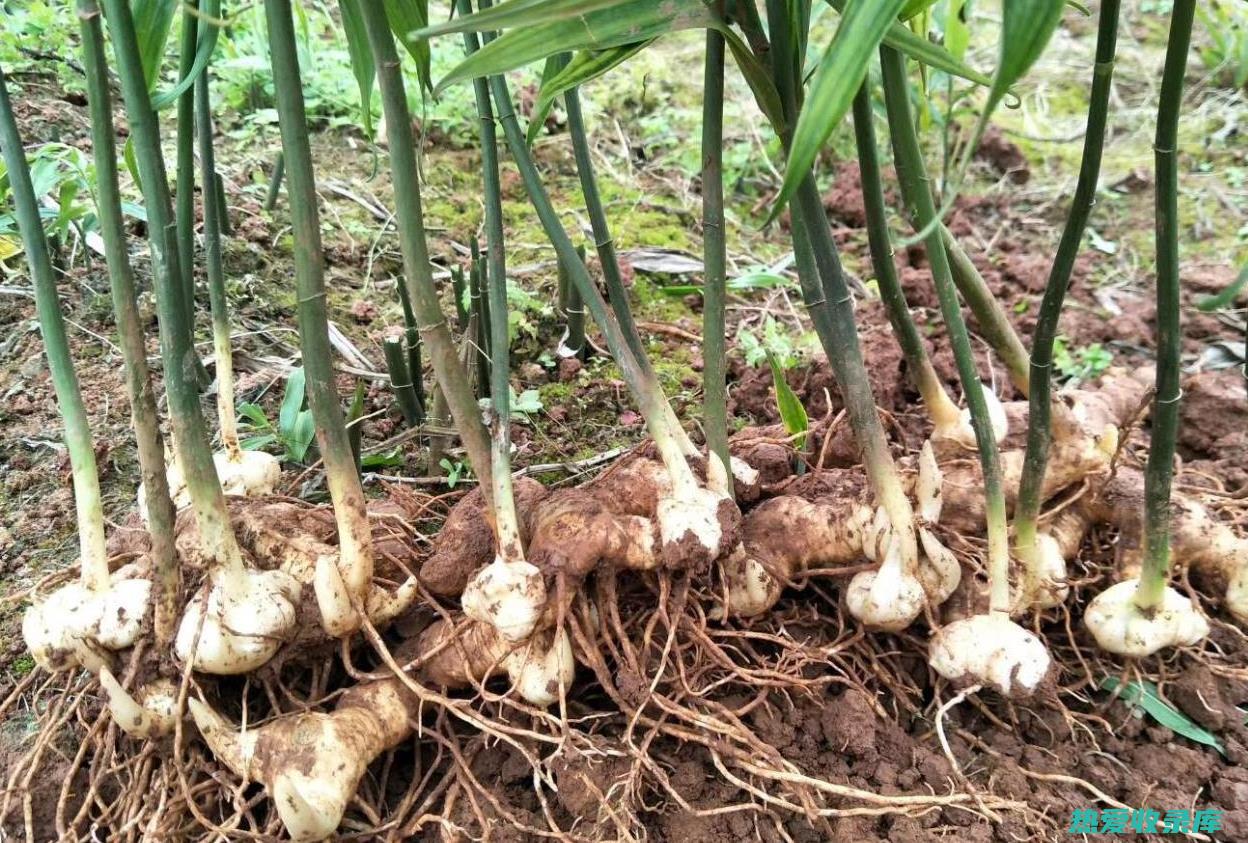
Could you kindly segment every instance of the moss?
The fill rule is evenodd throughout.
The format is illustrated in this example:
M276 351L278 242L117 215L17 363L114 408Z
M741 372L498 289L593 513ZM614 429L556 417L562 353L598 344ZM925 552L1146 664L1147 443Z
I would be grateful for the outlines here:
M10 664L10 673L15 677L23 677L29 674L35 667L35 661L33 657L27 654L14 659Z

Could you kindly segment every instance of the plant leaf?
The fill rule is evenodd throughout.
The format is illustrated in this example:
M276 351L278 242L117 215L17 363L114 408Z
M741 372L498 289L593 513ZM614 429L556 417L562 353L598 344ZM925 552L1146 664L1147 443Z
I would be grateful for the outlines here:
M422 29L428 25L428 0L384 0L385 11L393 33L415 61L418 78L422 91L432 92L431 57L430 46L426 40L408 37L411 32Z
M271 433L242 439L239 444L242 450L252 451L264 448L276 442L277 438L276 434Z
M285 441L288 452L296 462L303 462L315 435L315 424L311 411L303 410L296 417L291 435Z
M203 0L198 26L198 32L196 50L192 65L187 74L172 89L159 93L153 98L152 107L159 110L175 102L181 94L191 86L208 65L219 37L221 27L217 23L221 14L221 0Z
M145 79L149 91L153 88L159 77L165 53L165 49L175 15L180 6L179 0L132 0L132 10L135 29Z
M710 27L727 28L700 0L670 0L657 4L649 0L633 0L584 13L573 19L561 18L509 30L466 58L449 72L436 86L435 93L440 93L453 84L478 77L500 74L535 62L555 53L579 50L602 50L655 38L666 33L683 29ZM546 0L542 5L556 6L571 0Z
M506 1L474 13L431 26L424 27L410 33L409 38L421 40L444 34L501 30L519 26L531 27L576 17L617 5L618 0L506 0Z
M809 427L808 416L800 400L785 380L784 371L774 353L767 349L767 358L773 377L773 383L776 394L778 409L783 423L789 434L795 437L795 447L800 451L804 449L806 434Z
M361 463L363 468L368 469L386 468L402 466L404 463L404 459L398 448L388 452L368 455L363 457Z
M1212 312L1223 309L1233 303L1235 299L1248 283L1248 264L1245 264L1235 280L1217 294L1202 298L1197 303L1197 308L1203 312Z
M303 367L295 367L288 377L284 397L279 411L278 426L278 432L285 439L291 438L299 413L303 407L306 382L306 376Z
M1176 733L1193 741L1212 747L1225 755L1224 747L1215 735L1194 722L1160 698L1156 685L1148 681L1137 681L1129 683L1122 687L1118 695L1125 703L1137 705L1156 721ZM1101 682L1100 688L1113 692L1119 688L1120 682L1116 677L1108 676Z
M541 130L556 98L572 88L580 86L605 74L651 44L653 40L648 40L597 51L580 51L562 68L552 66L556 56L549 57L543 75L538 99L526 133L526 141L531 145Z
M247 402L238 405L237 410L238 414L244 417L250 424L259 429L271 429L271 424L264 411L259 405Z
M371 138L373 134L371 104L375 72L375 66L359 4L360 0L339 0L351 67L359 89L360 97L362 125L366 136Z
M783 184L773 206L772 218L785 208L799 185L809 174L820 149L848 111L866 75L869 62L906 0L848 0L836 32L821 58L793 132Z

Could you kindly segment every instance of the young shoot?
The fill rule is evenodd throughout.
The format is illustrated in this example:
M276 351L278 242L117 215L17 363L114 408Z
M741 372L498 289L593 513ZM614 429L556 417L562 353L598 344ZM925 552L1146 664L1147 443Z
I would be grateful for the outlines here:
M960 303L939 229L933 226L937 211L930 188L911 108L905 58L901 53L883 45L880 54L886 105L897 170L905 203L912 209L914 226L919 230L930 229L932 233L926 238L927 254L974 428L982 470L988 538L989 612L946 625L936 635L931 648L931 665L946 678L991 684L1004 694L1035 692L1048 670L1049 656L1043 642L1010 620L1009 561L1005 496L996 433L976 365Z
M1192 645L1208 634L1208 624L1191 601L1167 585L1171 553L1171 484L1179 418L1181 362L1178 184L1179 167L1177 145L1184 80L1196 2L1192 0L1175 0L1159 97L1155 139L1155 230L1157 265L1156 294L1158 330L1156 379L1149 455L1145 471L1143 559L1139 580L1121 582L1095 597L1085 614L1085 622L1100 647L1120 655L1146 656L1168 647Z
M134 643L150 604L151 582L147 579L116 579L110 574L106 549L103 511L92 438L67 339L43 224L4 76L0 70L0 142L20 232L35 293L38 320L54 390L64 426L64 440L70 459L80 545L79 581L63 586L27 609L22 625L24 639L37 663L50 671L83 666L96 672L110 661L109 651L123 649Z
M222 255L221 230L225 208L219 205L216 190L202 190L204 253L209 291L217 388L217 405L222 452L214 455L214 464L224 492L229 495L256 496L271 494L280 478L280 464L275 456L260 450L242 451L237 431L229 315ZM195 118L203 185L213 184L216 180L212 117L209 93L210 69L205 66L194 83Z
M1095 202L1107 122L1118 27L1120 0L1105 0L1100 7L1095 64L1079 176L1074 197L1049 276L1032 340L1027 446L1014 516L1015 548L1024 570L1018 603L1021 607L1036 605L1043 608L1064 596L1065 564L1060 554L1054 554L1052 537L1039 532L1038 523L1042 502L1041 493L1051 440L1051 381L1054 348L1061 309L1090 213Z
M195 594L183 615L175 640L175 654L202 671L218 673L245 673L264 663L278 650L294 623L299 583L282 571L257 571L247 568L231 526L223 492L217 478L198 394L193 336L181 329L181 272L175 240L170 197L156 115L149 95L130 4L121 0L103 0L146 206L152 269L158 309L163 370L175 445L194 513L203 559L209 569L208 583Z

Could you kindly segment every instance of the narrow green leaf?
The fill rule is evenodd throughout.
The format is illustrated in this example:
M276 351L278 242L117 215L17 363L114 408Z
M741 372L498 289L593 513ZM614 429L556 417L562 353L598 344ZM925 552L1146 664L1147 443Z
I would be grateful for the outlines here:
M904 5L899 14L899 18L904 21L907 21L934 5L937 0L907 0Z
M165 53L165 49L175 16L180 6L179 0L132 0L132 12L144 75L148 90L152 90L159 77Z
M539 84L539 96L528 122L526 133L526 143L531 146L544 125L556 98L565 88L553 94L551 83L568 63L564 54L552 54L546 58ZM591 52L580 52L577 57L598 55Z
M506 1L474 13L439 24L423 27L409 34L411 39L426 39L445 34L502 30L519 26L531 27L574 18L618 5L618 0L506 0Z
M221 28L216 22L220 20L221 10L221 0L203 0L201 7L202 14L198 22L198 32L196 53L189 71L174 88L154 95L152 107L159 110L175 102L195 81L208 65L218 40Z
M795 448L800 451L804 448L806 435L809 427L808 416L799 398L788 384L781 366L774 353L768 350L767 357L773 377L773 383L776 394L777 404L781 419L788 433L795 437Z
M799 185L809 174L819 151L850 108L854 96L866 75L869 62L907 0L850 0L845 7L835 35L821 58L793 133L783 184L773 206L773 218L785 207Z
M306 376L303 367L295 367L288 377L284 397L279 411L278 430L283 437L289 437L294 428L299 413L303 407L306 382Z
M359 87L362 124L366 136L371 138L373 134L371 103L375 74L375 67L363 19L358 4L362 0L339 0L352 71Z
M589 12L572 19L560 19L510 30L467 57L438 83L434 93L440 93L453 84L475 78L500 74L536 62L556 53L583 50L602 50L652 39L669 32L685 29L710 27L727 28L700 0L669 0L663 3L654 3L649 0L632 0L632 2L609 4L609 8ZM548 0L553 3L563 0Z
M981 120L985 120L1013 85L1026 73L1039 57L1048 43L1060 20L1066 0L1010 0L1004 7L998 67L990 91L988 104Z
M289 436L285 438L287 450L296 462L303 462L315 436L315 423L311 410L303 410L296 417L293 428Z
M779 95L769 70L733 30L725 27L715 27L724 37L728 48L739 70L749 85L759 107L777 133L781 133L786 127Z
M385 11L392 31L400 43L404 46L415 62L418 79L422 92L433 92L430 46L426 40L408 37L411 32L422 29L428 25L428 0L384 0Z
M363 469L375 469L397 467L404 465L404 458L398 448L388 452L368 455L362 458L361 462Z
M137 189L142 192L143 188L134 145L133 136L128 136L123 147L123 159L128 172L134 182Z
M239 444L242 450L250 451L262 449L277 442L277 436L271 433L258 436L250 437L242 439Z
M254 403L246 402L238 405L237 410L238 414L243 417L253 426L258 429L271 429L271 424L266 415L261 407Z
M1121 699L1130 704L1137 705L1158 723L1191 740L1211 747L1225 754L1222 744L1214 734L1200 726L1161 699L1156 685L1148 681L1136 681L1124 685L1118 695ZM1102 689L1112 692L1119 688L1120 682L1113 676L1104 678L1100 685Z

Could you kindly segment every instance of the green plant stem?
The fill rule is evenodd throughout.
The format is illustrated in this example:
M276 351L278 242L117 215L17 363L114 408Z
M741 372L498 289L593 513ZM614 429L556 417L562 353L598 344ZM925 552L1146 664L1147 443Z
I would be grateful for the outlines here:
M184 300L192 325L195 311L194 262L194 236L195 214L194 187L195 107L193 86L188 88L178 97L176 125L176 195L175 218L177 222L177 245ZM188 0L182 7L179 46L179 78L185 78L192 70L196 51L199 28L198 16L199 0ZM203 188L206 196L210 186L205 182Z
M54 275L40 213L3 72L0 70L0 140L21 236L35 292L37 313L50 373L64 425L64 439L70 459L79 534L81 579L84 585L93 590L103 590L110 585L102 504L92 438L65 331Z
M911 505L907 499L880 420L859 345L851 296L813 175L807 173L790 204L794 251L804 302L845 401L852 430L877 503L884 510L901 545L901 556L909 565L918 560ZM795 124L798 111L799 67L794 57L788 13L780 0L768 2L768 23L771 28L771 55L773 74L789 127ZM787 150L791 137L786 130L780 137Z
M477 77L473 82L481 136L486 244L486 260L483 272L485 278L487 331L489 339L490 396L493 413L492 426L492 474L495 525L499 557L508 562L524 560L524 554L513 494L510 458L510 368L507 287L502 199L496 129L487 80ZM479 48L476 33L463 34L466 51L470 55ZM471 14L471 0L458 0L460 14Z
M932 273L976 436L983 476L988 534L988 565L990 588L990 612L1009 612L1009 561L1005 498L996 439L957 292L939 228L935 226L925 242ZM937 212L917 135L910 103L904 54L883 45L880 50L886 104L898 176L907 205L915 209L915 229L924 230L935 220Z
M558 264L558 306L566 324L566 338L563 353L584 361L587 357L589 349L585 334L585 308L578 291L572 282L566 266L561 260ZM578 245L578 254L584 262L584 248Z
M951 269L954 283L975 318L980 333L1001 359L1015 388L1026 397L1030 392L1028 374L1029 356L1000 301L996 298L973 262L945 225L941 223L937 228Z
M337 391L329 341L323 257L319 226L318 205L290 0L264 0L280 130L287 172L287 190L292 220L300 340L309 406L316 424L316 432L338 530L339 570L351 595L363 599L371 588L373 564L371 534L363 491L355 465Z
M597 184L588 136L586 131L577 87L573 87L563 93L569 131L576 167L607 292L607 298L619 324L629 348L640 365L650 369L649 360L640 337L628 300L628 292L623 281L613 238Z
M602 331L623 378L638 402L643 417L672 481L674 497L680 498L697 484L685 459L686 451L682 442L683 432L673 428L674 415L653 373L645 370L633 355L614 313L610 310L563 227L538 173L512 105L511 97L503 76L494 76L489 79L496 114L504 131L509 149L524 181L527 193L548 238L552 242L559 260L563 262L595 321Z
M284 173L284 156L280 149L274 160L268 189L263 207L265 211L272 212L275 207L280 194Z
M407 357L407 367L420 410L420 418L418 422L423 424L427 399L423 377L423 365L420 336L406 284L399 278L397 286L404 317L405 330L404 339Z
M859 89L853 102L853 118L870 250L882 301L914 382L930 415L937 426L957 421L960 415L957 407L948 394L933 366L915 324L898 277L888 227L886 208L874 126L874 119L868 78Z
M1027 442L1014 517L1016 547L1019 557L1026 562L1026 574L1031 580L1037 535L1037 524L1042 504L1042 490L1051 440L1051 381L1054 343L1064 299L1090 214L1095 204L1106 129L1116 47L1120 0L1103 0L1100 8L1095 63L1080 170L1073 200L1046 285L1032 339Z
M221 206L215 191L206 189L202 191L204 254L209 293L217 383L217 404L222 448L230 460L242 461L237 429L232 361L231 334L221 243ZM210 99L210 69L205 66L193 85L196 109L195 122L197 133L203 186L215 183L215 155L213 143L213 127Z
M704 250L703 354L704 411L706 438L710 452L716 454L727 470L730 464L728 435L726 376L726 254L722 150L725 42L721 33L707 30L704 66L702 149L703 242Z
M174 440L206 556L236 574L243 571L242 556L230 525L226 506L216 473L198 394L197 371L200 364L193 345L193 334L184 328L181 280L168 185L157 122L145 81L131 10L127 0L103 0L131 135L137 159L147 214L152 271L156 292L165 388L168 399Z
M472 468L479 479L488 505L493 508L490 440L477 404L442 311L433 279L424 226L415 145L411 130L411 121L401 75L401 67L384 10L380 4L362 3L361 8L375 62L387 124L391 127L389 154L404 265L404 282L416 316L422 344L428 352L437 383L463 442Z
M391 386L402 414L409 427L414 427L420 424L422 415L413 385L402 341L397 338L385 338L383 342L383 350Z
M485 286L488 280L484 278L486 269L481 259L474 239L472 246L472 268L469 274L469 283L471 307L470 322L473 327L478 394L481 398L489 397L491 392L490 330L489 305Z
M133 271L129 259L122 214L111 96L100 14L96 0L77 0L85 75L91 119L93 160L96 171L97 211L109 275L112 303L126 369L126 382L148 517L154 578L154 631L161 653L173 639L178 621L177 605L180 577L174 542L175 509L169 493L158 412L147 363L145 338L137 307Z
M1135 602L1141 610L1151 611L1160 603L1166 586L1170 557L1170 496L1181 394L1180 380L1181 324L1178 199L1178 124L1181 111L1184 79L1196 2L1192 0L1174 0L1169 37L1159 99L1155 141L1155 209L1157 281L1157 367L1149 454L1145 471L1145 517L1142 569Z

